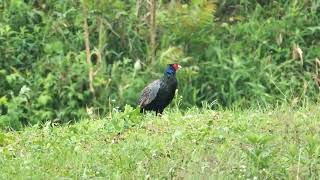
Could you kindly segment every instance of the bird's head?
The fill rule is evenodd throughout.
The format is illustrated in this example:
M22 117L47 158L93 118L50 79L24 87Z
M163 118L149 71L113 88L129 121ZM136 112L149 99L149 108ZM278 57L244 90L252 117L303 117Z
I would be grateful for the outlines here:
M168 64L168 65L166 69L165 74L170 75L174 75L179 68L181 68L181 66L177 63L173 64Z

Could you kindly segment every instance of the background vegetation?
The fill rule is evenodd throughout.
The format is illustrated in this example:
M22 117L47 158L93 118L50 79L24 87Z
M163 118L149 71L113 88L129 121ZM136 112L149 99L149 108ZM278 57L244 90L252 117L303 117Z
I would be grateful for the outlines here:
M145 0L127 0L123 1L103 0L89 2L72 0L68 1L48 0L0 0L0 127L19 129L24 125L50 121L55 123L73 121L92 113L104 114L117 107L122 107L126 104L134 105L141 90L145 84L162 75L163 65L169 61L179 61L186 68L178 73L179 87L177 102L182 102L180 108L196 105L201 106L201 101L216 102L224 106L236 106L244 108L255 106L267 106L282 103L292 103L300 105L317 101L319 96L320 34L320 2L316 0L267 1L253 0L160 0L156 5L156 26L150 22L150 7ZM150 40L152 35L156 36L155 43ZM89 44L85 44L86 38L87 34Z

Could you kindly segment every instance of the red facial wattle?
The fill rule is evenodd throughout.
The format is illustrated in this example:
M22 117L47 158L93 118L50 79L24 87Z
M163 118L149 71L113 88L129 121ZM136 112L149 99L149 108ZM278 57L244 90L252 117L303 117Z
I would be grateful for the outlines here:
M175 70L176 71L180 68L182 67L177 63L173 64L172 66Z

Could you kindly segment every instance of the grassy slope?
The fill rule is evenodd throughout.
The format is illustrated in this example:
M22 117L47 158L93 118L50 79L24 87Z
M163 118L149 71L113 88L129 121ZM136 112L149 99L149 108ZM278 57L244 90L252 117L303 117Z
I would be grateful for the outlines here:
M254 110L238 111L216 111L192 109L182 115L179 111L167 112L161 119L149 114L142 119L129 113L114 113L112 118L107 118L99 120L85 120L73 125L52 128L48 126L41 129L36 127L28 128L21 132L8 132L0 134L0 179L6 179L10 178L21 179L28 177L35 179L53 179L65 177L78 178L101 177L109 177L113 179L118 177L135 177L139 178L150 177L179 177L202 178L215 177L220 179L247 178L258 177L262 178L279 177L294 179L298 175L304 179L308 177L319 178L320 170L320 107L312 106L306 109L294 110L287 109L267 111L263 112ZM129 117L132 121L123 121Z

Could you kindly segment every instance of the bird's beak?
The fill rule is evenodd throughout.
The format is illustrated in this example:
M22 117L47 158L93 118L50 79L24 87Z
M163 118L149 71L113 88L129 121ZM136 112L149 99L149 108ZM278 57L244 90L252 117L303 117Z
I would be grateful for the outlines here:
M178 67L179 69L183 67L182 66L178 64Z

